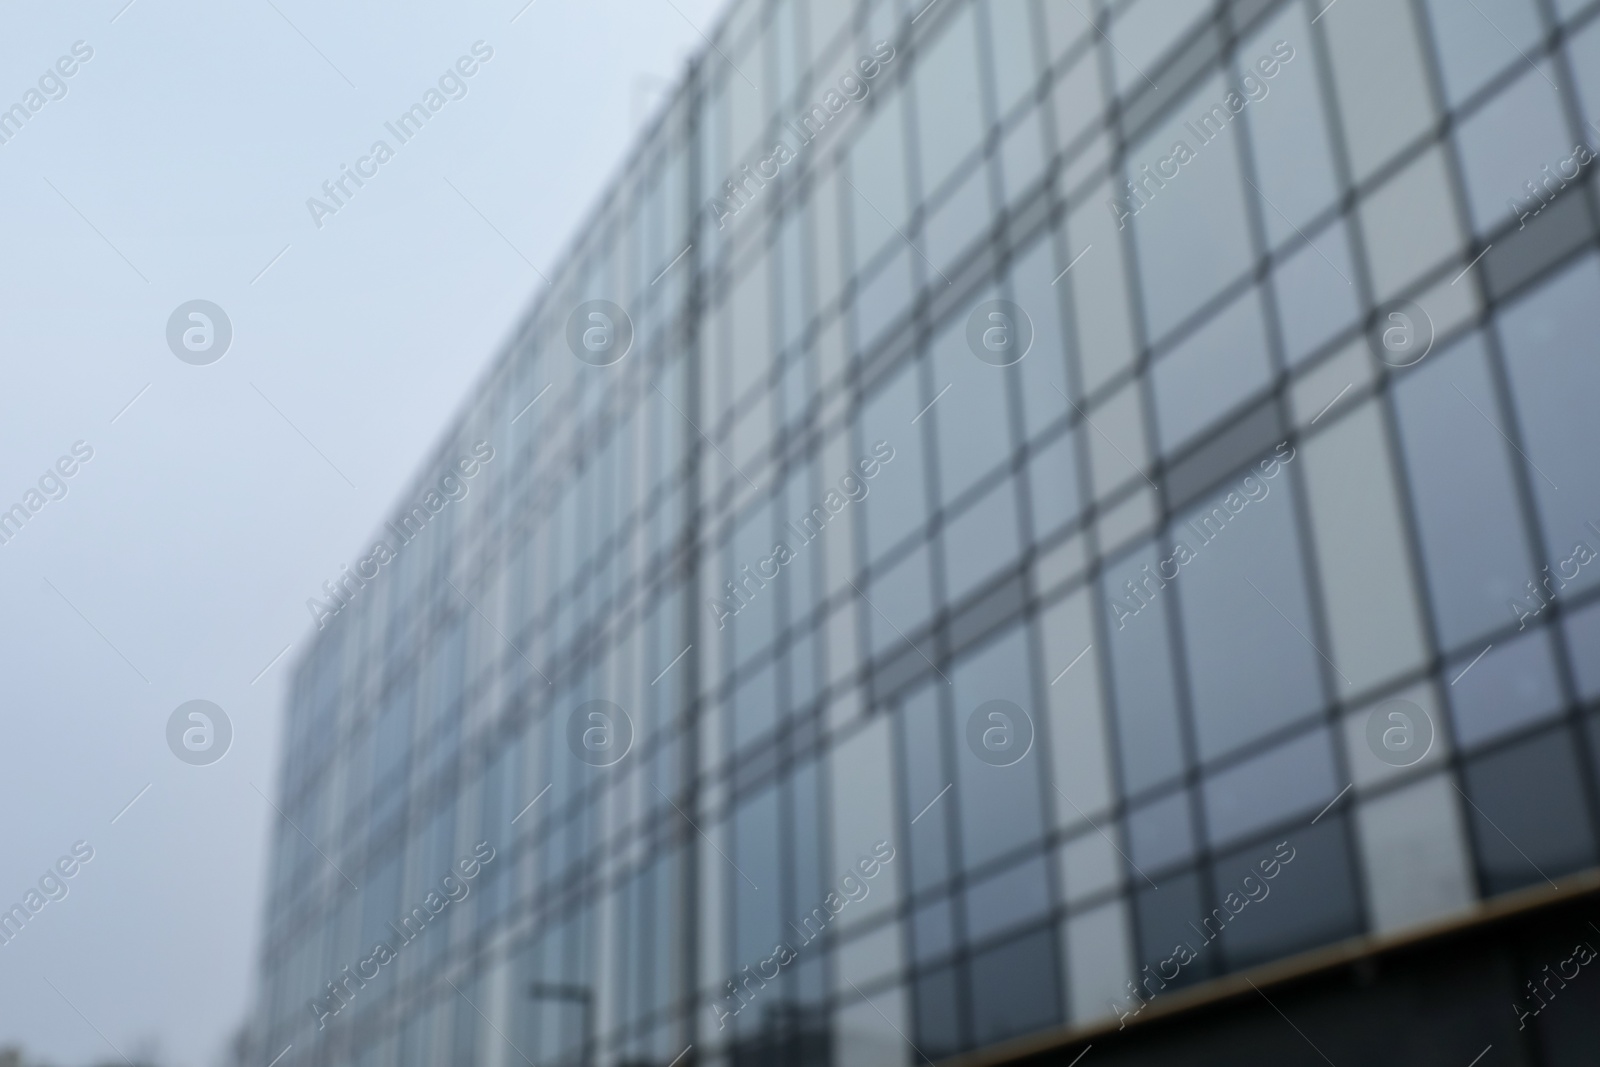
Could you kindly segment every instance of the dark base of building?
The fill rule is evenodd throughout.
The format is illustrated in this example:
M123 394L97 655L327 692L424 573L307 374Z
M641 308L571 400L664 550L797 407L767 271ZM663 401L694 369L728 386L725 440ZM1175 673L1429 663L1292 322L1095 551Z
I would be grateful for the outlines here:
M1600 874L1594 871L1563 879L1561 887L1530 890L1503 898L1465 918L1396 938L1362 938L1152 1000L1137 1022L1038 1035L956 1060L964 1067L1067 1067L1092 1046L1083 1067L1234 1067L1251 1064L1318 1067L1572 1067L1600 1062Z

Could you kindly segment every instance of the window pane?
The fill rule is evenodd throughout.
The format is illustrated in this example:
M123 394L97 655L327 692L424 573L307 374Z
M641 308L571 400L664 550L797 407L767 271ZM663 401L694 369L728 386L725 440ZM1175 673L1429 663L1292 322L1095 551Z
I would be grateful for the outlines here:
M966 743L966 725L972 713L987 701L1001 699L1015 703L1032 718L1036 732L1040 714L1032 698L1033 672L1023 627L1015 627L1010 633L960 662L953 670L956 743L964 861L970 870L1040 836L1043 824L1038 774L1043 754L1038 742L1019 762L1000 768L979 760Z
M972 961L972 1006L975 1043L982 1046L1042 1029L1060 1021L1061 1004L1053 929L1046 928L975 956Z
M919 544L913 551L886 571L874 577L868 589L870 599L869 626L871 652L875 657L902 647L906 639L902 634L910 634L926 622L932 613L932 592L928 546Z
M739 805L734 814L734 860L742 873L729 871L736 914L734 950L738 961L751 961L768 954L774 941L783 934L779 903L781 892L777 790L770 787ZM746 877L764 890L758 890L745 881Z
M1456 0L1428 0L1427 5L1448 100L1453 106L1460 103L1510 64L1524 62L1523 56L1532 52L1542 31L1540 18L1533 0L1474 0L1470 3L1461 3Z
M931 960L947 954L954 948L954 939L952 925L952 903L947 897L917 910L912 914L913 941L915 957L918 961Z
M971 7L967 7L944 28L942 35L919 59L914 76L917 94L918 130L922 164L921 184L924 197L932 193L950 176L959 162L978 147L983 124L977 67L976 34Z
M968 347L965 334L966 316L960 316L932 343L935 395L947 386L951 387L922 421L933 421L938 435L942 503L946 506L1009 458L1011 451L1011 426L1007 396L1007 371L979 361ZM994 294L988 290L973 301L973 306Z
M993 0L984 6L988 19L993 58L991 68L996 79L1001 116L1006 113L1037 85L1038 75L1035 57L1035 30L1032 20L1029 0Z
M1219 859L1214 870L1215 890L1229 920L1218 940L1229 969L1238 969L1354 935L1360 931L1359 899L1342 815L1333 812L1313 826L1293 831L1282 844L1272 839L1242 849L1230 857ZM1276 878L1265 880L1261 863L1278 863ZM1237 896L1228 904L1229 893Z
M1169 876L1161 881L1159 891L1142 882L1135 900L1139 947L1135 975L1141 981L1147 973L1159 977L1140 990L1143 998L1164 991L1159 981L1160 964L1173 956L1178 945L1189 945L1196 957L1165 983L1165 991L1192 985L1214 973L1218 962L1216 953L1203 951L1195 927L1206 915L1198 873L1191 871L1178 876ZM1124 991L1123 1010L1137 1010L1139 1003Z
M1600 362L1594 355L1595 338L1600 336L1600 264L1590 255L1505 312L1499 322L1524 447L1538 470L1530 470L1530 483L1540 506L1555 591L1567 597L1600 581L1600 566L1571 564L1576 541L1583 541L1593 549L1600 545L1588 523L1598 518L1595 502L1600 500L1600 464L1596 464L1589 433L1593 407L1587 400L1600 394ZM1543 479L1545 475L1562 488L1559 492Z
M1053 239L1047 234L1015 262L1011 271L1013 298L1027 313L1033 325L1034 337L1032 350L1011 373L1021 376L1023 401L1028 436L1034 436L1070 411L1065 397L1073 395L1066 379L1067 354L1059 301L1064 286L1052 284L1059 275L1055 260Z
M1357 319L1359 308L1354 288L1349 282L1355 274L1347 233L1343 222L1339 221L1315 235L1276 267L1273 273L1274 292L1278 302L1288 362L1295 365Z
M1192 860L1195 848L1191 808L1188 791L1180 791L1146 804L1127 815L1127 830L1132 861L1148 872L1181 861Z
M1042 538L1077 518L1081 511L1076 454L1072 434L1066 433L1034 455L1030 460L1028 472L1035 538Z
M1243 109L1249 126L1257 184L1268 202L1260 206L1269 242L1273 247L1298 236L1296 230L1333 203L1338 191L1317 70L1309 48L1297 48L1294 60L1278 66L1275 76L1264 80L1257 65L1263 60L1274 63L1273 45L1279 41L1310 42L1311 36L1304 7L1290 3L1235 54L1240 76L1250 75L1263 87L1253 91L1265 94Z
M916 986L917 1047L927 1056L939 1059L953 1055L964 1047L960 1032L960 1016L957 999L956 971L954 967L946 967L928 973L917 979Z
M1145 78L1163 54L1182 40L1186 40L1200 29L1195 23L1210 12L1210 0L1142 0L1123 12L1111 29L1110 38L1114 46L1112 63L1117 91L1121 93L1145 83Z
M915 822L910 825L911 850L911 890L917 892L945 881L949 876L949 841L946 821L947 803L932 803L950 783L941 744L942 730L938 695L930 688L924 688L902 705L899 716L906 769L903 808Z
M1140 575L1141 567L1155 568L1158 554L1149 546L1110 568L1104 578L1112 673L1118 717L1117 731L1126 792L1134 793L1179 773L1183 764L1168 628L1169 599L1158 597L1134 616L1118 618L1111 605L1127 599L1123 585Z
M1494 738L1559 710L1563 702L1556 674L1549 632L1542 629L1493 646L1479 661L1472 662L1478 653L1464 656L1446 668L1446 675L1460 682L1448 687L1457 737L1461 746L1470 746Z
M1290 722L1322 706L1321 658L1311 644L1313 629L1305 580L1305 566L1288 481L1295 473L1291 470L1270 481L1249 475L1181 518L1171 531L1175 544L1185 544L1194 555L1187 565L1168 564L1157 569L1158 578L1175 572L1190 677L1200 758L1206 761ZM1153 594L1159 599L1167 594L1157 588Z
M922 401L917 362L912 360L894 374L893 378L863 405L856 445L858 455L865 455L875 441L886 440L894 450L894 457L880 472L867 499L850 507L862 511L866 528L869 559L876 559L926 521L927 511L924 477L924 452L920 427L910 423L927 401Z
M849 184L840 184L840 194L846 204L853 234L854 264L857 271L889 241L902 241L895 228L902 229L909 213L901 94L890 91L878 100L879 105L862 128L850 151Z
M1576 676L1579 698L1589 701L1600 695L1600 604L1596 604L1566 617L1564 626L1574 672Z
M992 491L975 502L943 529L946 589L950 602L955 604L1002 568L1014 566L1020 555L1016 497L1013 478L1006 476Z
M1180 105L1163 126L1131 149L1128 159L1129 180L1144 181L1144 166L1155 176L1138 196L1146 203L1126 224L1132 227L1137 240L1150 338L1159 339L1249 267L1251 256L1235 134L1228 125L1233 117L1222 102L1229 91L1220 76L1213 76ZM1204 143L1184 125L1205 116L1214 107L1226 118L1214 120ZM1181 142L1193 156L1186 164L1172 158L1174 146ZM1128 196L1119 188L1118 201Z
M1252 288L1155 364L1152 377L1163 447L1169 455L1270 380L1271 372L1258 289Z
M1208 830L1213 844L1223 846L1300 813L1314 814L1337 794L1340 786L1336 784L1331 740L1326 730L1319 729L1214 775L1204 785Z
M1524 184L1532 180L1537 185L1545 176L1540 169L1547 165L1553 174L1573 150L1556 91L1549 80L1551 68L1547 65L1529 71L1457 128L1468 202L1478 233L1486 232L1518 215L1508 200L1514 195L1524 211L1540 207ZM1547 198L1560 188L1560 182L1543 192ZM1567 169L1570 176L1578 175L1576 163Z
M1050 893L1045 861L1042 856L1027 861L1005 872L974 884L968 888L966 899L967 935L970 942L979 943L1004 930L1028 923L1046 914L1050 907Z
M927 256L937 267L949 271L960 254L967 252L980 237L986 235L991 221L991 203L987 169L981 164L972 168L949 196L931 213L925 226Z
M1477 847L1480 874L1490 895L1541 882L1595 863L1592 828L1570 731L1563 726L1501 752L1469 763L1464 770L1465 788L1477 808L1467 813Z
M1493 418L1495 409L1481 337L1473 335L1446 353L1432 357L1401 380L1396 392L1411 488L1435 618L1443 644L1450 650L1514 619L1507 606L1534 574L1517 513L1509 460L1502 438L1485 417Z

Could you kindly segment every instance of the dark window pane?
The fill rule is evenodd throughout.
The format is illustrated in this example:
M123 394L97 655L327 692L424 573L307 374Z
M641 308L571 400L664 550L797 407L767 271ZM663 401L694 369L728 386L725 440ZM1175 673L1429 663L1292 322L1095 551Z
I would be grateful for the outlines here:
M1206 914L1199 876L1194 870L1180 875L1162 878L1159 890L1143 884L1134 901L1138 945L1136 961L1135 981L1141 983L1137 994L1145 1000L1162 992L1191 985L1213 974L1217 966L1216 954L1205 949L1200 925ZM1173 965L1161 966L1167 960L1182 961L1179 946L1188 946L1195 957L1175 970ZM1125 993L1119 1010L1138 1011L1140 1002L1131 993Z
M1228 969L1239 969L1356 934L1360 931L1359 898L1342 815L1329 814L1312 826L1287 832L1283 838L1248 846L1216 862L1214 870L1215 895L1227 923L1223 924L1213 913L1210 929L1222 929L1216 940ZM1275 878L1263 877L1276 870Z
M971 965L973 1022L975 1043L982 1046L1045 1028L1060 1021L1061 1005L1053 927L1046 927L998 947L974 956Z
M1489 894L1498 894L1594 864L1593 833L1571 733L1561 727L1490 756L1470 762L1464 770L1465 788L1472 802L1467 813L1477 850L1479 873Z
M956 970L952 967L944 967L917 978L916 985L917 1046L923 1054L935 1060L954 1054L963 1048L957 999Z

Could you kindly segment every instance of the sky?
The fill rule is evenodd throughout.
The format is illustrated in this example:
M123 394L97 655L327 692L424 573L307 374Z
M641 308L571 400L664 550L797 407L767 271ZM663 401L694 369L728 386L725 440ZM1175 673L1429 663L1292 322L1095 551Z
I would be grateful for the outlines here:
M332 6L301 0L90 0L79 4L9 5L0 19L0 108L38 106L0 148L0 513L18 503L30 514L0 547L0 908L44 902L0 954L0 1042L62 1066L145 1056L176 1065L218 1064L253 995L287 672L315 631L304 602L366 543L543 284L659 102L713 27L722 0L475 0L447 5L363 0ZM454 67L445 105L330 214L306 205L389 133L384 130Z

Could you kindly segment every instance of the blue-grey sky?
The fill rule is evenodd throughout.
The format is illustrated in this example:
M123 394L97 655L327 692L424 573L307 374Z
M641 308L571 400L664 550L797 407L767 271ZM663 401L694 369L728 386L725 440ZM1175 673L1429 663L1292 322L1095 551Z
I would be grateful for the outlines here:
M94 852L0 952L0 1040L64 1065L155 1053L168 1064L213 1064L253 994L266 853L277 760L286 671L313 632L305 600L367 541L469 388L548 275L631 144L646 111L713 26L720 0L474 0L457 5L359 1L330 7L301 0L93 0L80 4L8 5L0 34L0 107L40 105L0 149L0 360L0 508L43 502L0 552L0 656L3 660L0 911L18 902L81 840ZM452 99L318 229L305 203L378 140L478 40L493 51ZM233 746L219 763L188 767L169 752L164 730L175 707L194 698L216 702L233 722ZM165 341L168 316L187 300L211 300L228 314L234 335L223 359L200 367L176 359ZM45 477L64 456L71 477Z

